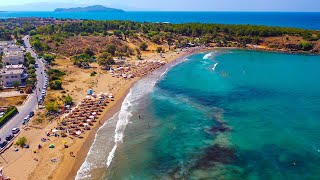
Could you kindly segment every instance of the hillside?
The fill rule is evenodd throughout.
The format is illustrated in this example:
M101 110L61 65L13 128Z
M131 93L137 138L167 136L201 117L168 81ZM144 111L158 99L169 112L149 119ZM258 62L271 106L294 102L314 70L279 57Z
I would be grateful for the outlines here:
M124 12L123 10L119 9L105 7L101 5L95 5L93 6L84 7L68 8L58 8L53 11L55 12Z

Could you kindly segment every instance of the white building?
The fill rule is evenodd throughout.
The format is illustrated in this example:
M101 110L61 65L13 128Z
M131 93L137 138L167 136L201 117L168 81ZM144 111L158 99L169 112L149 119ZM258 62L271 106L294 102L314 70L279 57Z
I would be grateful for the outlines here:
M10 46L14 45L14 41L0 41L0 55L2 53L3 54L5 49L10 45Z
M4 65L14 65L23 64L24 62L24 52L22 51L5 51L3 56L2 61Z
M21 84L19 85L24 85L26 81L28 76L23 65L10 65L8 66L4 66L6 67L1 70L1 85L3 85L5 87L12 87L14 82L18 82Z

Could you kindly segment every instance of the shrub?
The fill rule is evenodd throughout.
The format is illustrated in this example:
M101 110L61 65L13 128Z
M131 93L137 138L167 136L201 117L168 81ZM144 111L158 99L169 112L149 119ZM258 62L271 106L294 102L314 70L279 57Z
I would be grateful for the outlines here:
M60 109L59 108L56 102L54 101L55 102L51 102L46 105L46 110L50 112L56 112Z
M156 53L159 53L163 51L162 47L157 47L156 51L158 52Z
M98 73L94 71L90 74L90 76L94 76Z
M21 137L17 140L16 145L17 145L21 147L24 147L22 146L26 145L27 141L27 138L25 137Z
M140 45L140 49L143 51L146 51L148 48L148 46L146 42L142 42Z
M95 55L93 51L89 48L86 48L84 52L86 54L90 56L91 57Z
M107 44L105 51L113 55L114 56L117 49L115 44L109 44L108 46Z
M156 35L152 37L151 40L153 42L157 44L160 42L160 36L158 35Z
M50 81L49 87L53 90L61 90L62 88L62 84L61 80L55 80L51 82Z
M61 77L65 75L66 75L66 73L61 71L57 69L49 69L48 71L49 79L50 81L55 80L60 80Z
M20 82L16 81L13 82L13 87L16 88L17 88L22 84Z
M306 51L308 51L312 49L313 48L313 44L312 44L308 42L303 42L299 44L301 45L300 46L301 50Z
M68 95L64 97L63 96L63 100L66 105L72 105L73 103L73 99L70 95Z
M6 111L5 115L4 116L0 118L0 126L4 125L5 123L17 113L18 113L18 111L16 107L9 107Z

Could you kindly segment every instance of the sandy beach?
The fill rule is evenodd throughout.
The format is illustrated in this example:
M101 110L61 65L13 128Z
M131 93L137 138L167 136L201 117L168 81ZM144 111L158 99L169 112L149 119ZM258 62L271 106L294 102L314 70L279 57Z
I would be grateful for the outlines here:
M63 138L49 137L50 140L43 142L40 141L48 130L53 129L59 124L55 121L44 128L34 125L28 127L22 131L20 136L25 136L28 140L31 149L23 149L19 148L19 151L15 151L17 147L13 146L1 155L5 158L0 160L0 165L4 167L5 175L13 179L74 179L75 176L78 170L84 161L91 146L95 138L96 133L103 123L109 119L120 110L123 101L130 89L141 77L136 77L131 79L117 78L113 77L107 72L99 74L96 80L92 80L88 83L86 79L90 78L87 74L85 75L78 72L68 72L71 73L76 73L72 76L68 76L67 83L65 87L74 98L76 102L80 102L85 97L86 89L93 87L94 92L112 92L115 98L104 110L98 120L99 123L95 123L91 130L84 132L81 139L68 136L69 137ZM184 57L197 52L208 50L208 48L203 47L185 50L179 53L173 52L164 53L165 57L163 60L168 63L180 57ZM152 60L159 59L159 54L150 54L146 55L145 60ZM76 85L72 82L75 77L83 79L83 82ZM69 69L70 64L62 64L63 68ZM62 141L66 141L69 147L65 149ZM47 148L52 144L56 145L54 149ZM41 144L42 149L37 149L38 144Z

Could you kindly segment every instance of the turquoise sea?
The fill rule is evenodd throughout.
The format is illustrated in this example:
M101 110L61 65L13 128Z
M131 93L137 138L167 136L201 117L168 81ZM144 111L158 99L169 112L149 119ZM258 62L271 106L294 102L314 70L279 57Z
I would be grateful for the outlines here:
M128 20L142 22L159 22L182 23L188 23L192 22L205 23L228 24L240 24L263 25L271 26L292 27L308 29L320 30L320 12L309 13L299 12L142 12L131 11L123 13L111 13L97 12L93 13L81 12L78 13L62 12L57 13L53 12L0 12L0 18L29 17L46 17L63 18L82 19L105 20Z
M98 132L94 143L85 162L78 172L77 179L126 179L130 180L169 179L255 179L298 179L320 179L320 83L319 78L320 56L284 54L280 53L239 50L215 50L209 52L194 54L171 69L169 65L144 78L133 87L123 103L121 111L108 121Z

